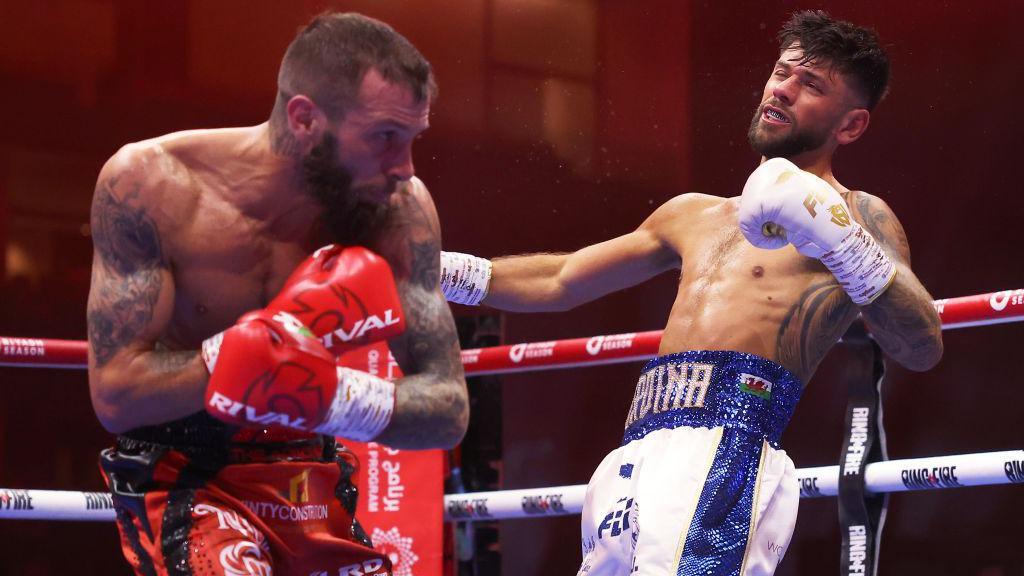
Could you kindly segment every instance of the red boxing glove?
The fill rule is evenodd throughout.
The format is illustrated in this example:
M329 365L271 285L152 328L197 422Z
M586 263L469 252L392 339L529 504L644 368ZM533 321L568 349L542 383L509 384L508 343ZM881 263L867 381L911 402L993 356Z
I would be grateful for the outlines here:
M296 317L316 335L331 352L338 354L363 345L398 335L405 330L405 319L390 266L382 257L363 247L343 247L332 244L321 248L296 268L280 292L270 303L267 309L273 311L284 311Z
M334 357L297 319L281 312L255 311L243 315L234 326L204 342L202 356L211 375L206 389L205 406L208 413L225 422L245 426L279 425L306 431L310 431L325 419L335 397L339 380Z
M285 312L263 310L247 313L232 327L203 342L202 357L210 374L205 396L205 409L214 417L229 423L244 426L266 426L275 425L336 436L364 442L374 439L389 425L395 406L395 384L367 373L336 365L336 359L298 319Z

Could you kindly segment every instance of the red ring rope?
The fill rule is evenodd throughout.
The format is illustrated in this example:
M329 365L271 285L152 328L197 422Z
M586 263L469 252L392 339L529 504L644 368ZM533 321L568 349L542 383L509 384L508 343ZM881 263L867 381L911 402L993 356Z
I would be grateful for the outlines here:
M467 375L476 375L519 372L627 362L648 359L656 355L663 330L500 346L496 347L462 350L462 358ZM946 329L1024 321L1024 288L976 295L937 300L934 304ZM83 341L58 340L14 337L0 337L0 366L83 368L87 367L87 344Z

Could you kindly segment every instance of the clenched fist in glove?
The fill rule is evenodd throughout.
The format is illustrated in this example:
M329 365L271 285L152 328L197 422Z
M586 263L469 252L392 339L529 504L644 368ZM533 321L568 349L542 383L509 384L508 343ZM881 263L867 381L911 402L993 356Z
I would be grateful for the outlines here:
M332 244L319 249L295 269L279 293L268 305L267 310L286 312L294 316L322 340L325 346L336 354L373 342L396 336L405 330L405 321L394 278L389 265L382 257L363 247L344 247Z
M393 383L366 373L336 365L335 357L297 318L285 312L262 310L244 314L235 325L203 343L202 356L210 375L205 396L205 406L208 413L224 422L244 426L262 426L275 425L362 441L372 440L389 424L394 408L395 388Z
M854 302L859 305L869 304L885 291L896 276L896 267L872 236L850 217L848 208L839 192L821 178L802 170L784 158L773 158L761 164L749 177L742 193L739 210L739 226L746 239L755 246L767 249L778 249L792 243L801 254L819 259L833 274Z

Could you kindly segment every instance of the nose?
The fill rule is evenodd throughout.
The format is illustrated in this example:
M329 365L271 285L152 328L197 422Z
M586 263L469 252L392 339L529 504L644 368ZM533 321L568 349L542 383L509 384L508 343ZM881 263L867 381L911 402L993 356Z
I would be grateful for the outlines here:
M796 76L789 76L782 81L775 85L772 91L773 96L787 105L792 104L796 97L797 81Z
M384 172L388 177L402 181L410 180L415 174L415 170L412 157L411 145L407 145L402 147L389 161L385 168Z

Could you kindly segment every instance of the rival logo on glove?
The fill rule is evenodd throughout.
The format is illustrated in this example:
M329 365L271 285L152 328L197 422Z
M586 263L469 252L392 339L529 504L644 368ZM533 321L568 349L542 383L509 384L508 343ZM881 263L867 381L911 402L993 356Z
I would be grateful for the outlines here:
M376 315L371 314L356 321L350 330L346 332L344 328L340 327L324 335L322 339L324 346L330 349L335 345L334 338L336 337L343 343L351 342L355 340L360 339L370 331L383 329L400 323L400 318L396 317L393 309L387 309L384 313L383 319Z
M270 425L275 424L304 430L308 430L308 425L305 418L301 417L291 418L288 414L271 411L261 414L257 412L255 408L229 398L218 392L214 392L209 401L209 407L223 414L238 417L240 413L244 411L244 418L249 422L264 425Z

